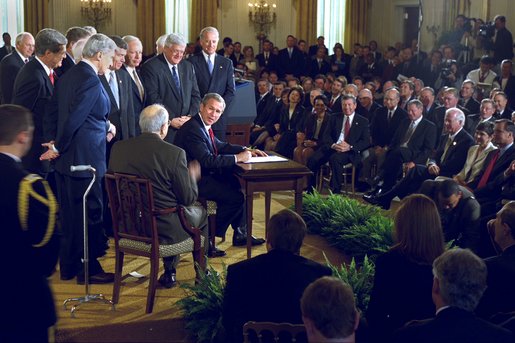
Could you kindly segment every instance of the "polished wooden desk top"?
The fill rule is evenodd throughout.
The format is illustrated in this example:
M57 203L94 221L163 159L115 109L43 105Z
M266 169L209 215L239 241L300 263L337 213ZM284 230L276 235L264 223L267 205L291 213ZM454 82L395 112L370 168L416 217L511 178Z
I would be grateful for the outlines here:
M287 160L289 161L277 162L249 163L238 163L236 166L235 173L242 178L261 177L277 176L281 174L287 174L291 176L294 174L299 176L303 176L308 175L312 173L306 166L296 162L292 160Z

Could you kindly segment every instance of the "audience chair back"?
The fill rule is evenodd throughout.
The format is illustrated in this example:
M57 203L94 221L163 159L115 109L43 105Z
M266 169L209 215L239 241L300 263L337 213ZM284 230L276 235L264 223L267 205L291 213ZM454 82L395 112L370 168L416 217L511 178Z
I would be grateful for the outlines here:
M113 289L113 302L118 304L121 283L124 255L129 254L150 258L150 268L149 285L146 309L146 313L152 313L159 270L160 258L178 255L182 253L192 252L195 263L201 270L205 270L205 261L204 252L205 238L201 233L200 229L192 226L188 223L182 207L177 207L162 209L155 209L154 204L152 186L150 180L133 175L117 173L112 174L108 173L105 176L106 187L112 216L116 258L115 265L115 277ZM186 231L190 237L184 241L169 245L159 244L156 217L176 212L180 219L182 229Z
M299 343L303 342L307 342L306 330L303 324L280 323L266 322L260 322L250 321L244 324L243 329L244 343L257 342L261 343L270 342L295 342Z

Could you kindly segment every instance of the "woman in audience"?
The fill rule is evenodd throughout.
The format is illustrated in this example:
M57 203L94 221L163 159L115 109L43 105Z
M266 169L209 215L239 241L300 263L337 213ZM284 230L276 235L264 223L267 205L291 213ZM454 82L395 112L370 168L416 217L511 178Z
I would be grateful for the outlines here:
M436 205L429 197L419 194L413 194L403 199L394 219L394 235L396 243L390 250L377 258L374 283L366 316L371 330L371 334L375 336L377 341L385 342L389 341L392 333L410 320L422 319L434 316L435 309L432 300L431 292L433 283L432 264L435 259L444 252L444 241L440 218Z
M243 58L240 63L244 63L247 68L248 73L251 74L255 75L255 74L259 69L259 64L257 60L255 59L254 54L253 47L251 46L245 46L243 49Z
M348 77L348 72L349 66L347 65L345 57L343 48L340 46L335 46L333 49L334 54L330 56L331 70L336 76L344 75L344 76Z
M463 186L467 187L471 182L475 180L483 168L486 157L490 152L496 148L491 141L492 140L494 125L492 122L482 122L477 125L474 136L476 144L469 148L465 164L463 168L453 179Z
M293 151L297 144L297 133L300 132L304 122L304 108L302 104L304 94L301 87L291 88L288 94L288 105L282 108L279 114L279 123L275 124L276 129L278 133L272 138L273 142L271 145L275 142L275 151L284 156L289 158L293 158Z
M318 147L318 140L321 139L327 124L329 116L327 113L327 109L328 101L326 96L322 95L315 96L313 103L314 113L306 111L305 114L305 124L303 125L302 132L297 133L297 146L294 151L294 160L305 165L308 159Z

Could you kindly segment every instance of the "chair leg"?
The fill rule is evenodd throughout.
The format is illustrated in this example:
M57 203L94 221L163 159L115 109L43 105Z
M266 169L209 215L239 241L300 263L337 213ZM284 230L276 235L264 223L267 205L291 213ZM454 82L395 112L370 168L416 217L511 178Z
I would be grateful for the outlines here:
M113 287L113 292L112 299L113 303L117 304L119 301L122 273L123 267L124 253L120 251L116 251L115 262L115 275Z
M149 282L149 287L148 291L146 309L146 313L152 313L153 309L154 302L156 289L157 285L156 284L158 276L159 264L159 259L155 260L151 257L150 260L151 266Z
M355 195L355 182L356 170L355 166L352 166L351 179L351 190L353 195Z
M208 221L209 233L212 246L214 247L216 246L215 242L216 228L216 215L209 215L208 217Z

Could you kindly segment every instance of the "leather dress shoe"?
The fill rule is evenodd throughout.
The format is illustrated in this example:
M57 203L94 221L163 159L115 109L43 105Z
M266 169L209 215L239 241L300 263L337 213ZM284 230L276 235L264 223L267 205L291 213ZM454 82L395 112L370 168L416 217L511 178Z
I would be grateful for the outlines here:
M386 201L386 199L381 198L383 197L372 195L364 195L362 196L363 200L372 205L378 206L386 210L388 210L390 207L390 201Z
M176 279L176 273L169 273L165 272L159 277L158 282L165 288L171 288L175 286L177 282Z
M89 276L89 284L101 284L112 283L114 280L114 273L101 272L94 275ZM77 284L83 284L85 283L85 279L83 274L79 274L78 276L77 274Z
M210 248L208 251L208 257L213 258L226 256L226 252L215 247Z
M64 281L73 279L78 274L74 273L69 273L61 272L60 275L60 279Z
M233 237L233 246L246 246L247 242L247 238L246 235L237 234L235 233ZM253 236L251 236L251 242L253 246L258 245L265 243L265 240L262 238L257 238Z

